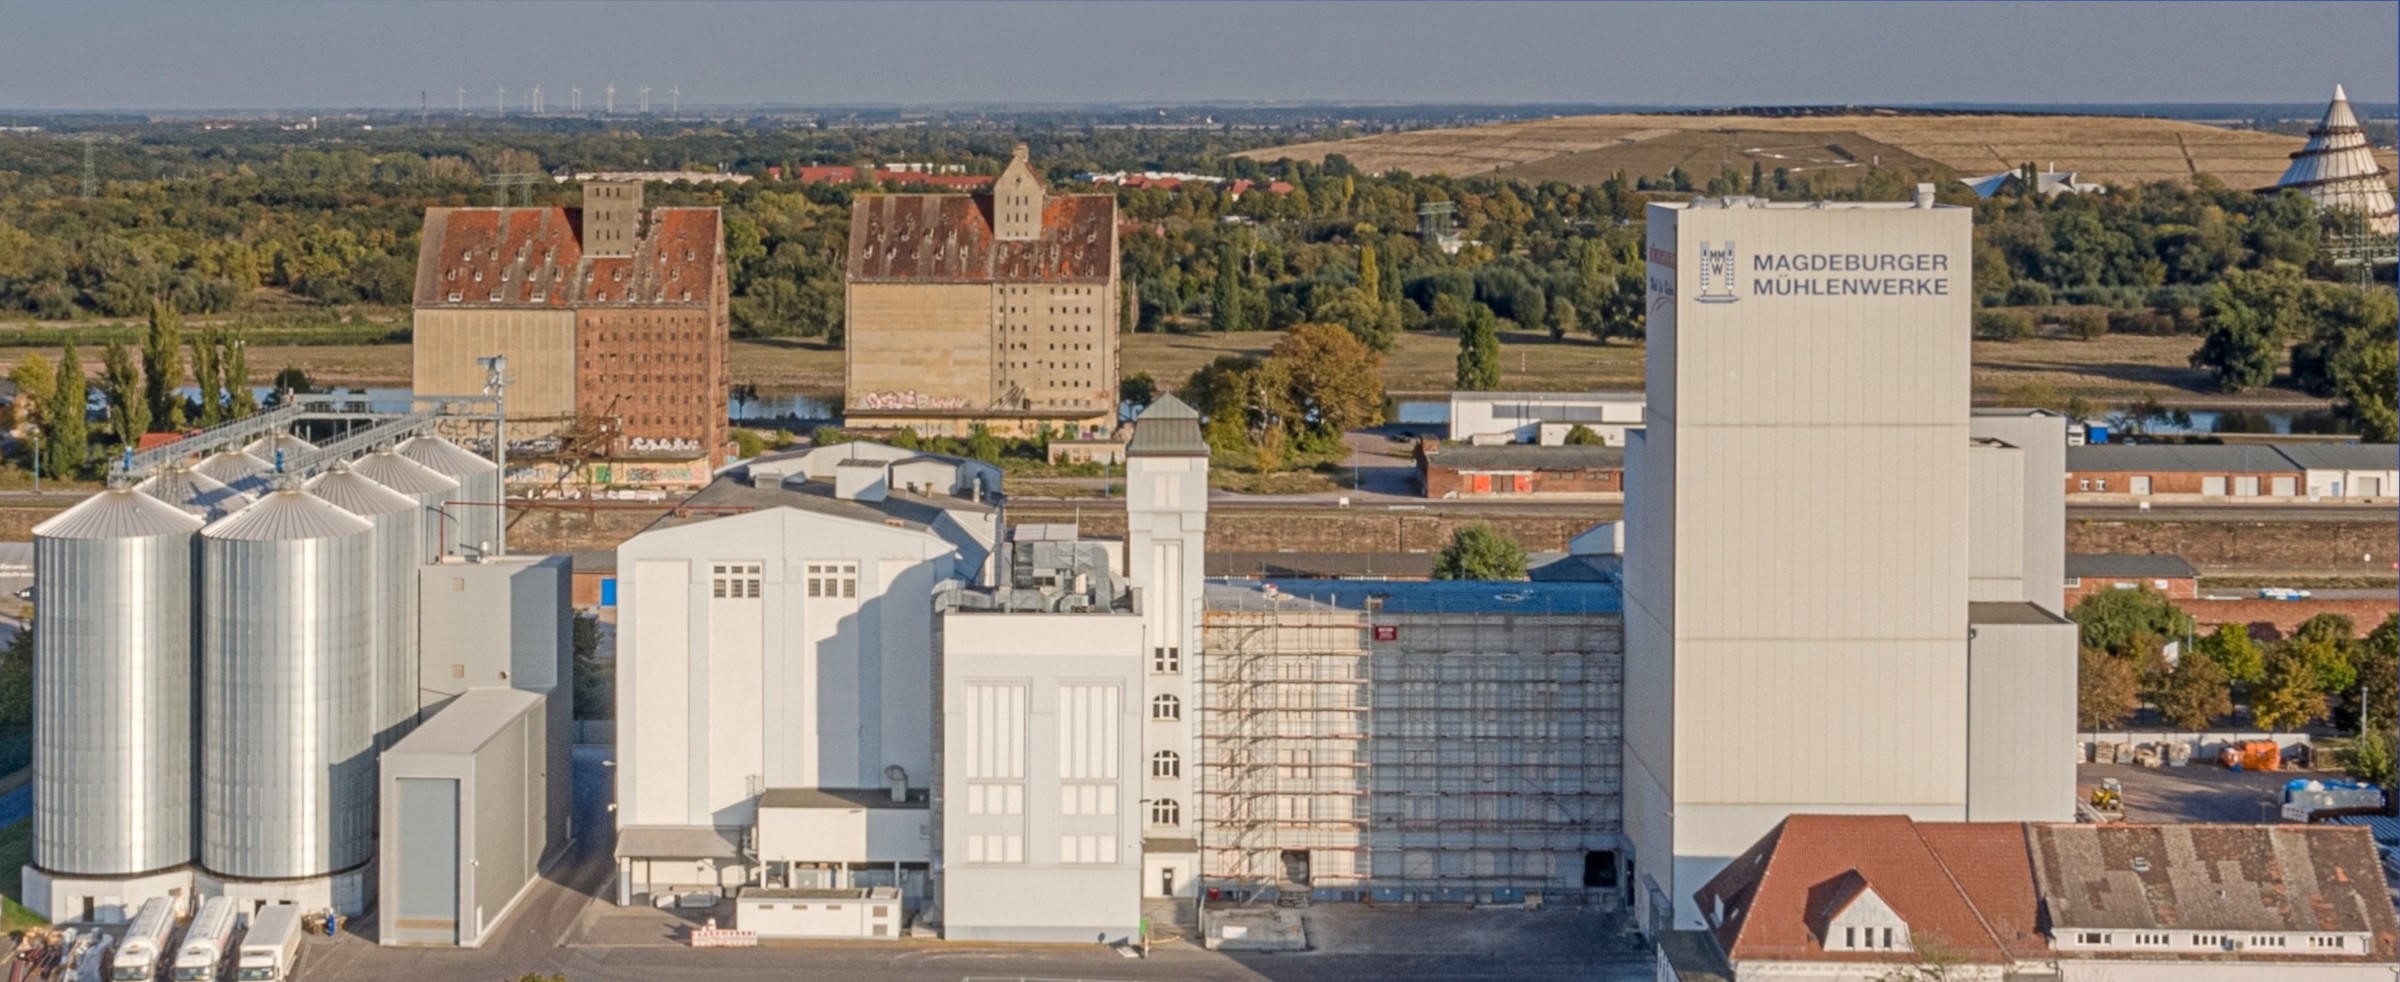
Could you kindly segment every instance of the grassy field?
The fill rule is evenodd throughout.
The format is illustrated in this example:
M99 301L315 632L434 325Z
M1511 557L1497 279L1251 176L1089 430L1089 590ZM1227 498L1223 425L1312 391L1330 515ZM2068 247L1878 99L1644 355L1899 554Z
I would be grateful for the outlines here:
M2303 139L2171 120L2082 116L1921 116L1765 117L1598 115L1410 132L1264 148L1242 154L1257 159L1321 160L1327 153L1341 153L1363 171L1403 169L1412 173L1483 174L1596 183L1620 168L1635 176L1661 177L1678 163L1699 180L1715 174L1721 163L1747 175L1754 160L1767 170L1833 167L1847 172L1883 153L1886 168L1928 161L1967 176L1994 173L2029 161L2110 183L2135 183L2209 173L2236 189L2273 184ZM2388 167L2396 162L2389 147L2376 152Z
M1979 395L1994 399L2023 399L2031 395L2082 396L2107 400L2152 396L2169 401L2322 403L2286 389L2244 398L2221 397L2209 391L2207 374L2187 365L2198 339L2184 336L2109 335L2093 341L2050 339L1975 343L1974 384ZM1542 332L1503 332L1502 388L1516 390L1577 390L1640 389L1643 379L1643 349L1636 343L1601 344L1580 338L1557 342ZM354 386L407 386L411 370L408 345L258 346L250 352L254 381L263 384L284 366L299 366L322 384ZM1177 387L1195 371L1224 355L1265 355L1279 336L1271 331L1227 334L1138 334L1125 336L1122 363L1126 373L1148 372L1164 386ZM808 341L734 341L730 358L734 381L770 388L834 392L842 388L843 352ZM1454 377L1456 342L1453 336L1411 332L1401 336L1386 362L1385 383L1390 392L1447 392ZM12 364L30 353L56 358L54 348L0 348L0 363Z
M31 819L0 829L0 932L15 932L47 923L41 917L17 902L22 896L22 867L31 861Z

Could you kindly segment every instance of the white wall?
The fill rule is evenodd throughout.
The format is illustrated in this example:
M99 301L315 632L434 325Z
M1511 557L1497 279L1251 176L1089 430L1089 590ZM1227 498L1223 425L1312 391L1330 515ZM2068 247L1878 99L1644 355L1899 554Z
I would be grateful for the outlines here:
M1969 598L1971 602L2022 602L2026 591L2025 560L2024 454L2018 448L1981 440L1969 447Z
M931 597L938 585L959 573L953 545L933 534L791 508L775 508L643 533L620 547L619 634L619 825L738 826L753 821L755 793L764 787L883 787L885 766L902 766L914 786L927 787L933 770ZM760 597L716 597L714 583L718 565L758 566ZM855 585L832 596L808 596L811 564L855 568Z
M1206 457L1139 454L1127 457L1127 535L1125 563L1137 593L1143 633L1142 684L1134 701L1141 720L1138 780L1142 799L1178 801L1182 820L1174 826L1148 827L1145 837L1162 840L1196 840L1200 802L1195 783L1200 771L1198 679L1206 662L1202 628L1209 461ZM1157 861L1177 866L1176 893L1193 897L1200 888L1198 855L1186 852L1179 858L1157 856ZM1151 776L1148 755L1161 749L1177 752L1183 764L1178 775L1164 778ZM1173 695L1185 707L1182 719L1165 721L1149 719L1149 700L1160 695ZM1163 645L1179 649L1179 667L1161 672L1151 656ZM1160 895L1162 882L1154 868L1141 878L1144 896Z
M2155 961L2061 959L2058 963L2060 982L2252 982L2269 978L2282 982L2389 982L2400 975L2392 966L2359 963L2319 964L2285 961L2270 963L2213 963L2189 961Z
M1644 399L1633 393L1482 393L1452 392L1450 399L1449 439L1456 442L1557 444L1563 442L1564 434L1580 423L1607 438L1609 446L1624 446L1624 430L1643 423Z
M2038 410L2009 411L1986 410L1970 416L1970 433L1976 438L2000 440L2020 450L2024 486L2019 499L2025 540L2022 552L2025 587L2023 599L2056 613L2063 612L2063 592L2057 585L2064 581L2064 527L2065 418L2059 414Z
M2073 821L2075 792L2077 657L2077 626L2063 622L2054 624L1976 624L1971 649L1968 819L1972 821Z
M939 886L946 938L1068 942L1127 939L1138 930L1146 810L1142 803L1144 701L1139 698L1147 654L1142 619L1132 614L951 612L942 615L944 766L940 795ZM1110 853L1086 858L1068 852L1070 844L1086 837L1106 837ZM969 837L1023 836L1002 855ZM1006 806L993 807L995 787Z
M926 808L762 808L759 814L759 860L763 862L844 863L896 863L925 864L931 861L931 810Z

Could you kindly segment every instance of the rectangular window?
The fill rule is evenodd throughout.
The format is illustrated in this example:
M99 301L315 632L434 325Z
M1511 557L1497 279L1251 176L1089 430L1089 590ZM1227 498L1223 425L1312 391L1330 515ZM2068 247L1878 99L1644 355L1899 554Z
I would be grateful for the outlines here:
M1857 948L1856 927L1845 927L1844 947L1849 948Z
M1178 646L1160 646L1154 648L1152 671L1155 674L1164 674L1168 675L1180 673L1180 652Z
M854 598L856 594L857 562L828 562L824 563L810 563L805 565L806 595L812 598Z
M731 562L727 563L714 563L711 567L711 596L715 599L759 599L762 595L762 563Z
M2087 479L2079 480L2079 491L2091 491L2091 481Z

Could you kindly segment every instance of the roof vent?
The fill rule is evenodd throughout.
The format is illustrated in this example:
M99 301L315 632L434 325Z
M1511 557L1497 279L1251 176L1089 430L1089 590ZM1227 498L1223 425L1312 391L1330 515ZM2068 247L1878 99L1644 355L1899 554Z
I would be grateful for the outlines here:
M2133 870L2138 873L2145 873L2150 871L2151 866L2149 861L2144 857L2134 857L2131 861L2131 865Z

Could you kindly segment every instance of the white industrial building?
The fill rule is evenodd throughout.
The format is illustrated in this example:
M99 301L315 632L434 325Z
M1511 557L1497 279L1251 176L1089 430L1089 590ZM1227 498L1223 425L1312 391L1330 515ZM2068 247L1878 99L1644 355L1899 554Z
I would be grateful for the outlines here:
M1624 447L1626 429L1641 426L1645 396L1638 392L1483 392L1453 391L1449 400L1449 441L1479 445L1521 443L1554 446L1565 444L1570 433L1579 426L1589 429L1609 447Z
M1649 303L1646 424L1628 439L1626 586L1626 825L1642 923L1650 930L1703 926L1691 893L1789 813L1902 814L1929 821L2070 819L2076 632L2058 613L2063 513L2024 503L2065 432L2056 418L1971 418L1969 407L1970 210L1935 205L1928 185L1911 202L1778 204L1740 197L1651 206L1648 217Z

